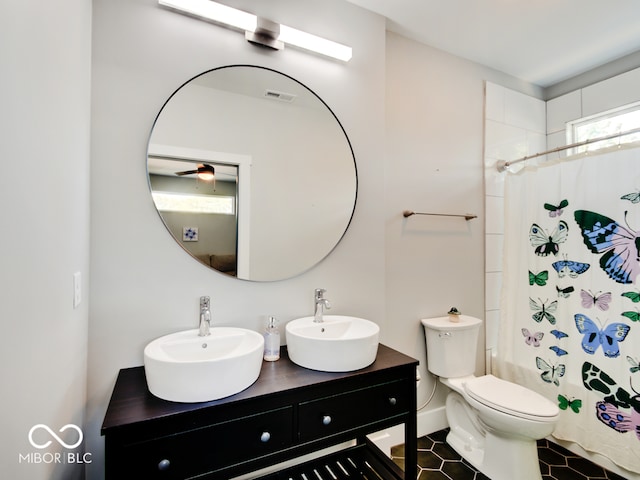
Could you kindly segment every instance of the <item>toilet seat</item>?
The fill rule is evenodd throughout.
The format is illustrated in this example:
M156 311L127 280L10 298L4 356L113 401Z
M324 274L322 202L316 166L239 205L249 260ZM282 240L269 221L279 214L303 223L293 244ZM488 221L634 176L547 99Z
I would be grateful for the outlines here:
M474 378L464 383L464 390L467 395L483 405L510 415L526 419L542 421L546 419L553 421L558 414L558 409L556 405L538 393L516 384L498 378L492 375L486 375Z

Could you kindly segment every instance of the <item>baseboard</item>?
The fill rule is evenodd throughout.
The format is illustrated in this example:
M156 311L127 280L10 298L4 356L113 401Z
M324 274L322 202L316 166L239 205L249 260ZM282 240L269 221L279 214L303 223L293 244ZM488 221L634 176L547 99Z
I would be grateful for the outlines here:
M441 430L448 426L445 413L445 407L443 406L435 409L419 412L417 416L417 426L418 438L433 432ZM390 457L391 447L404 443L404 429L403 425L398 425L388 429L369 435L370 440L374 442L378 448Z

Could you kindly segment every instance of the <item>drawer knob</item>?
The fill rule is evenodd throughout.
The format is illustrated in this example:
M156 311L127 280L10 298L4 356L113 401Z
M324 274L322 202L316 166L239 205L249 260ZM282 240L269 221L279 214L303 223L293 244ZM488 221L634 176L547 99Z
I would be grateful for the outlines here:
M270 440L271 436L269 432L267 431L266 431L262 433L260 438L261 442L266 443Z
M330 424L332 420L331 416L327 415L324 415L322 419L323 426L324 425L328 425Z
M397 403L397 399L394 397L390 397L389 399L389 403L391 406L395 406Z
M170 465L170 461L167 459L162 459L158 464L158 470L163 471L165 471L169 469Z

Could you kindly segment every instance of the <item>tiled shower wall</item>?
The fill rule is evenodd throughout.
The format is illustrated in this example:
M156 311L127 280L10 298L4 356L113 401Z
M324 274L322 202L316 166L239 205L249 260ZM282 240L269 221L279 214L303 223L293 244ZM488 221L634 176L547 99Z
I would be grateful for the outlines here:
M513 160L546 150L546 102L488 82L485 87L485 238L485 312L487 356L487 371L490 371L490 351L496 346L499 323L500 295L502 283L502 259L504 228L504 174L497 171L496 165L499 160Z

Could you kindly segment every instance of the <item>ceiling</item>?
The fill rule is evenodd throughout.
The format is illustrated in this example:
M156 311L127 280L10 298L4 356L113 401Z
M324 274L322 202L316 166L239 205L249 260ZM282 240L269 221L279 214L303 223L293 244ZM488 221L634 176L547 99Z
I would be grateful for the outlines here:
M203 162L167 158L148 156L147 166L149 174L159 175L192 180L196 178L195 174L182 177L177 177L176 172L195 169ZM236 166L207 162L215 167L216 180L221 181L226 181L235 182L238 175Z
M548 87L640 50L640 1L635 0L374 0L347 0L350 2L388 18L387 29L452 54L493 68L544 88Z

